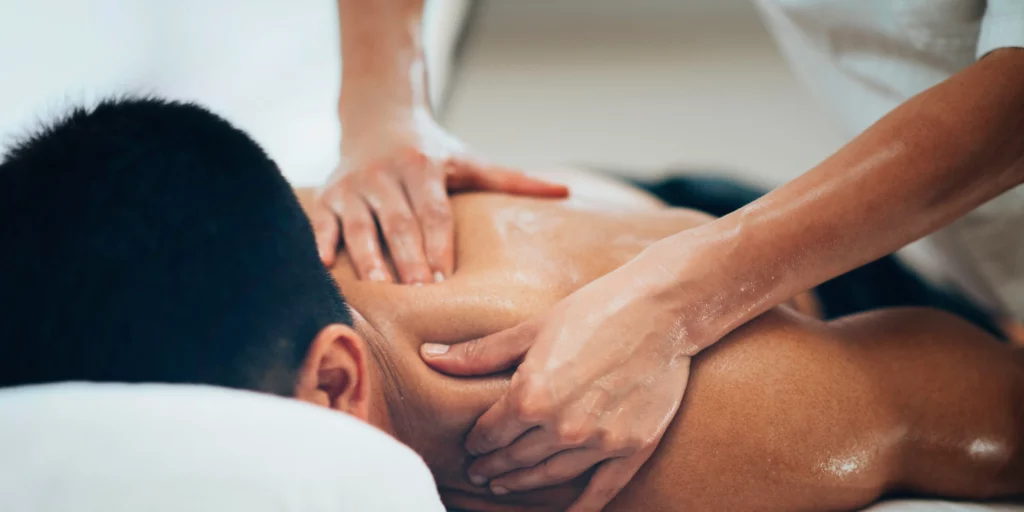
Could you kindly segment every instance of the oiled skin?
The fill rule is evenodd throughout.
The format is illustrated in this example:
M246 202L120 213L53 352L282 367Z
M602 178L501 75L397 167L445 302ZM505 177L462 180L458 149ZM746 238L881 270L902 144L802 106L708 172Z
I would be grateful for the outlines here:
M855 508L870 503L889 489L974 499L1024 495L1024 356L962 321L941 313L921 310L878 311L827 324L785 308L775 308L693 359L689 384L681 409L653 456L607 510L827 510ZM449 507L471 510L562 510L580 493L586 477L556 488L498 498L468 482L464 474L469 461L461 443L474 422L506 389L508 374L468 380L446 376L429 369L417 355L421 343L472 339L508 328L549 308L572 291L618 267L655 240L708 220L701 213L663 208L644 195L609 182L571 174L567 180L588 210L564 203L482 194L455 197L457 272L442 284L420 287L375 284L356 280L344 257L333 272L350 304L359 312L356 326L369 340L384 371L374 368L377 406L371 420L420 453L429 465ZM308 191L298 191L304 205L310 198Z

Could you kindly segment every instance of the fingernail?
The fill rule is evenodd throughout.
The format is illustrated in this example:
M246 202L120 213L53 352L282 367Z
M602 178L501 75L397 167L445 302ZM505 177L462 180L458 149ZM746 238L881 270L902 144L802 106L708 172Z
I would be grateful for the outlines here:
M500 486L492 486L491 489L492 493L499 496L503 495L508 494L509 491L505 488Z
M470 474L469 477L470 482L474 485L480 486L484 485L487 481L483 476L474 474Z
M450 347L449 345L429 343L425 343L422 347L423 352L427 355L432 356L440 356L445 354L449 351Z
M368 276L369 280L382 282L383 281L387 281L387 275L383 270L379 268L375 268L369 272Z
M422 282L415 282L411 285L419 287L424 286L424 283Z
M444 281L445 279L444 275L443 273L439 271L435 271L433 275L435 283L439 283Z

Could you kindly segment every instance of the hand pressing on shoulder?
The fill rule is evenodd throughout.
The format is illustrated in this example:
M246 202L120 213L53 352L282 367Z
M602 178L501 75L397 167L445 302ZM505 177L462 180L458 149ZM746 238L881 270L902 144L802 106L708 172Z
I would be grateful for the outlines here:
M486 337L453 345L424 344L420 352L425 361L436 370L458 376L486 375L515 367L507 392L477 420L466 441L466 450L477 459L468 467L468 479L478 485L486 485L497 495L528 490L564 483L595 469L586 489L569 510L578 512L602 509L623 489L653 453L680 406L688 380L691 356L699 350L691 312L678 296L679 286L650 255L642 254L632 262L574 292L543 315L512 328Z
M454 267L454 229L449 191L480 190L541 197L566 197L569 191L565 186L530 177L505 167L487 163L473 155L463 142L443 129L424 108L408 114L393 116L377 116L368 123L351 123L344 126L340 164L319 191L317 205L311 215L321 260L328 265L333 264L340 244L344 244L360 279L417 284L437 282L451 275ZM383 257L385 247L389 251L398 275L392 276Z

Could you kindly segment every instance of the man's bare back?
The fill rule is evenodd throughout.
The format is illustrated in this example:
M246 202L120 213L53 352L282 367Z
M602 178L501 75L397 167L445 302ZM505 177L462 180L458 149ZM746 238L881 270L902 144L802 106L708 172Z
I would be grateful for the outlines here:
M1024 493L1024 407L1024 357L962 321L942 313L922 310L879 311L828 323L779 307L743 327L695 358L682 408L652 458L609 508L613 510L745 509L848 509L869 503L886 491L896 490L965 498L983 498ZM380 363L380 425L421 454L431 468L448 506L473 510L562 509L582 490L586 477L555 488L497 497L465 480L469 459L461 445L474 420L505 391L508 374L478 379L452 378L432 371L419 359L418 348L423 342L456 342L498 332L540 313L580 287L625 263L656 240L708 220L702 213L665 209L651 198L610 181L572 175L570 184L581 199L567 203L478 194L455 197L457 263L454 275L444 283L419 288L357 281L344 258L333 271ZM298 192L304 204L310 195Z

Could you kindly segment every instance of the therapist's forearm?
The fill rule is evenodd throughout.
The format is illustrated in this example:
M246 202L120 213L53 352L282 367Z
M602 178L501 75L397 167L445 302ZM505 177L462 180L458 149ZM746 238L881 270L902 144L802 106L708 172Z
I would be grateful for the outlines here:
M813 170L733 214L665 240L654 246L646 257L683 284L674 293L686 295L687 310L679 312L697 339L694 352L787 298L891 252L943 226L977 206L1024 181L1024 50L998 50L960 73L903 104Z
M338 0L338 8L340 19L342 51L342 82L339 103L339 115L344 126L392 121L403 122L418 109L429 109L426 74L421 37L421 23L424 0Z

